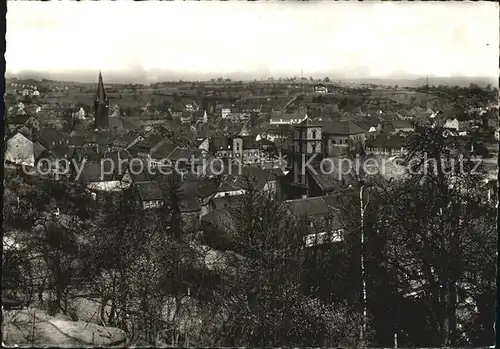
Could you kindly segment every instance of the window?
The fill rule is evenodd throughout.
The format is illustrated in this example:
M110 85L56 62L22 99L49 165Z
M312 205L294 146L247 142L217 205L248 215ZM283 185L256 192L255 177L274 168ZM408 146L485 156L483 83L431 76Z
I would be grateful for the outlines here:
M314 129L312 132L312 138L315 139L316 139L316 132Z
M314 144L312 144L312 153L316 153L316 145Z

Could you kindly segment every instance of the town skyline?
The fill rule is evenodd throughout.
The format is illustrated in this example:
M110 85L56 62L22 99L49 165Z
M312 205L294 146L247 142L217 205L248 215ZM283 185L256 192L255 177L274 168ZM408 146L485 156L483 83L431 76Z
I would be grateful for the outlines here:
M8 75L49 75L55 78L74 75L81 82L94 82L96 71L101 70L114 83L135 81L142 83L170 80L206 80L221 77L237 80L255 80L292 76L321 79L327 76L332 80L367 79L413 79L429 77L448 78L477 78L498 79L498 18L495 3L428 3L424 4L364 3L255 3L110 3L105 5L90 3L29 3L8 1L6 58ZM445 13L455 19L450 24L439 20ZM93 18L98 25L89 27L87 18ZM119 11L120 17L112 16Z

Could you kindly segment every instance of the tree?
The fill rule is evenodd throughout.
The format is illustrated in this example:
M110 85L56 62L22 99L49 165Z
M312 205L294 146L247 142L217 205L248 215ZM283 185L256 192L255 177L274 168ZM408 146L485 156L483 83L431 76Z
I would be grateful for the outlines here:
M409 154L407 159L409 172L404 180L393 182L383 190L374 192L371 232L366 235L376 237L378 246L372 241L372 248L384 251L375 256L372 264L379 266L382 274L387 280L383 290L392 289L401 304L410 302L422 306L422 326L413 326L403 329L411 336L410 341L426 339L414 345L455 345L460 343L459 323L466 320L460 318L459 313L466 306L465 299L479 299L481 295L491 293L494 276L494 222L491 208L486 207L481 198L481 173L473 172L475 164L468 158L458 137L443 138L443 127L418 127L407 143ZM394 314L390 317L403 324L402 314Z
M323 82L327 83L331 81L330 80L329 77L325 77L323 80Z
M251 176L247 176L246 193L239 198L237 208L230 211L235 225L228 226L232 240L232 248L240 257L235 259L230 265L236 271L232 282L226 281L223 294L228 295L215 302L216 309L206 326L208 332L205 339L210 345L261 346L295 346L352 345L356 342L359 317L343 304L328 303L305 293L301 284L304 255L303 222L292 219L286 207L278 203L274 194L257 190Z

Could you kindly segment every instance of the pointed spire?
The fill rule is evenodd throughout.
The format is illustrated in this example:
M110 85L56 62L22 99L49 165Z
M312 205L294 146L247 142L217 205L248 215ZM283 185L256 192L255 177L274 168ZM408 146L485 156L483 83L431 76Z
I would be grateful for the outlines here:
M99 73L99 77L97 89L96 94L96 102L103 102L107 101L107 97L105 91L102 76L101 70Z

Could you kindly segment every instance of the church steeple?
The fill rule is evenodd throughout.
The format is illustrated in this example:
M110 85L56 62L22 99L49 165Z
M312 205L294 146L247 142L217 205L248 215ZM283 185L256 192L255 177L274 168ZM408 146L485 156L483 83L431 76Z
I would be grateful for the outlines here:
M107 97L105 91L102 76L102 74L100 70L99 75L98 83L95 101L98 102L107 102Z
M94 102L95 120L95 129L100 130L104 130L109 128L109 105L107 97L105 91L102 77L102 73L100 71L99 75L98 84L95 98Z

